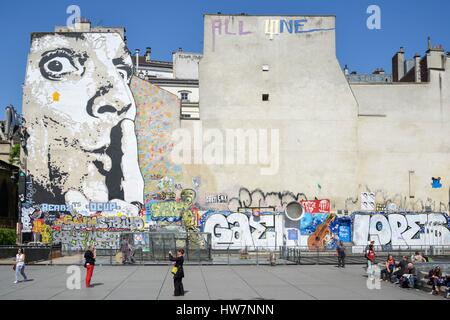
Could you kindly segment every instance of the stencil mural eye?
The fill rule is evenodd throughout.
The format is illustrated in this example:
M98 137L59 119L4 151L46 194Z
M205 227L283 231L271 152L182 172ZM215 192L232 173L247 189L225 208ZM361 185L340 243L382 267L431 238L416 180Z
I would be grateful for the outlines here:
M124 70L118 69L118 71L121 76L124 80L128 81L128 75L126 71Z
M79 70L76 65L75 60L73 56L70 51L61 49L54 51L45 53L42 59L39 64L40 70L43 77L49 80L57 81L62 79L66 76L71 74Z
M133 70L132 66L123 58L116 58L112 60L112 61L118 72L127 83L129 85L131 81Z
M126 66L116 66L119 73L124 80L129 84L131 80L132 70L130 67Z

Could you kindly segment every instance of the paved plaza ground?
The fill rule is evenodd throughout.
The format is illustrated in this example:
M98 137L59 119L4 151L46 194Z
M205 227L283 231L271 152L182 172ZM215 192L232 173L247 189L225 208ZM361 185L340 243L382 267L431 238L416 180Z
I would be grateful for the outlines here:
M270 300L274 299L299 300L326 300L333 299L356 300L378 300L382 299L409 300L440 300L445 299L414 289L402 289L390 283L382 282L380 290L367 288L367 278L361 265L349 265L344 269L330 266L199 266L187 265L185 271L184 288L189 292L183 297L173 297L173 281L168 266L97 266L94 273L93 281L94 287L86 290L83 283L81 290L68 290L65 282L69 276L66 272L68 266L26 266L26 272L31 281L14 284L14 273L11 266L0 266L0 300L77 300L81 299L108 300ZM84 281L85 269L81 267L82 276Z

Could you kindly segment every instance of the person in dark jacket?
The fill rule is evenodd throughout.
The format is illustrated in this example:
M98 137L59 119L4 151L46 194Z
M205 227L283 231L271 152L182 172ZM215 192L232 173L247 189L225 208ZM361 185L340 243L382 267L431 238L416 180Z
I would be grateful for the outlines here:
M91 247L84 253L85 262L84 266L87 270L86 275L86 280L85 280L87 289L88 288L90 288L90 284L92 277L94 269L96 257L96 249Z
M407 256L403 256L403 259L395 266L399 269L393 273L395 275L397 279L395 283L396 284L398 284L400 279L406 272L409 261Z
M339 241L339 242L336 249L337 251L338 263L338 267L346 268L345 267L345 258L346 256L345 247L342 241Z
M431 295L432 294L439 294L441 286L445 285L445 278L443 278L441 269L439 266L435 266L429 273L429 277L432 287Z
M415 288L417 281L417 273L413 263L408 263L407 267L405 271L405 274L401 277L400 282L401 287L406 288Z
M184 277L183 262L184 264L184 253L185 253L183 249L179 249L178 251L177 249L177 255L175 258L172 254L172 252L169 252L169 259L174 262L172 269L173 276L174 280L174 296L184 296L184 290L182 280Z

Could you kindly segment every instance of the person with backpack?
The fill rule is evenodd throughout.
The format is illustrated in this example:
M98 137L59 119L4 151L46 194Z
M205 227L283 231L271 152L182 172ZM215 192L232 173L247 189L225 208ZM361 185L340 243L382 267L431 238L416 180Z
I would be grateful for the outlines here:
M345 267L345 258L346 256L345 247L342 241L339 241L339 242L336 249L337 251L338 263L338 267L346 268Z
M183 267L184 259L184 253L185 253L183 249L179 249L178 251L177 249L177 255L175 258L172 254L172 252L169 252L169 257L170 261L174 262L172 269L172 271L174 282L174 296L184 296L185 293L183 285L182 280L184 277L184 271Z
M90 288L91 286L91 281L95 265L96 257L96 249L91 247L89 247L89 248L85 253L84 255L85 261L84 267L87 269L85 282L86 284L86 288Z
M367 261L367 265L368 271L371 271L375 263L375 259L376 257L374 247L374 241L371 241L366 251L366 254L365 254Z

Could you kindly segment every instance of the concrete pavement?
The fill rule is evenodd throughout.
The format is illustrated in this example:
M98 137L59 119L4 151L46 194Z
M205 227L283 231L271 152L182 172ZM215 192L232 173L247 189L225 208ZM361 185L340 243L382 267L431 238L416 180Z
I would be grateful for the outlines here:
M185 266L184 288L189 292L183 297L173 297L173 282L168 266L96 266L92 283L96 286L89 289L84 288L85 269L81 268L82 285L80 290L69 290L65 284L70 274L66 274L67 266L26 266L26 272L31 281L14 284L14 273L11 266L0 266L0 300L78 300L82 299L99 300L256 300L284 299L289 300L328 300L332 299L355 300L377 300L381 299L410 300L442 300L442 297L436 297L415 289L402 289L392 284L381 282L381 289L368 290L364 270L361 265L350 265L343 269L331 266L196 266Z

